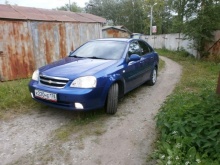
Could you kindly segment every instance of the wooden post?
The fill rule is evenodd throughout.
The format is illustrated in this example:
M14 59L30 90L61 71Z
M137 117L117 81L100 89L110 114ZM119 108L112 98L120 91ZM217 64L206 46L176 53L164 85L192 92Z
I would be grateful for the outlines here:
M219 71L219 76L218 81L216 93L220 95L220 73Z

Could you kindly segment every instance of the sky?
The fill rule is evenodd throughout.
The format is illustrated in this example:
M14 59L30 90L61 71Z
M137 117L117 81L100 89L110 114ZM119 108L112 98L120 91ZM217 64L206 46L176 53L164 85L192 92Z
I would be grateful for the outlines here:
M19 6L32 7L48 9L52 9L63 6L66 4L69 4L69 0L7 0L11 6L12 5L17 4ZM90 1L88 0L70 0L70 3L76 2L79 7L85 7L85 3ZM0 0L0 4L5 4L5 0Z

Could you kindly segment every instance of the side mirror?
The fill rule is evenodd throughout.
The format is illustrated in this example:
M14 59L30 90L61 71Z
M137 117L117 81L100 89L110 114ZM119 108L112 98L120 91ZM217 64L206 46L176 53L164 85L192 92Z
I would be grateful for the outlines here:
M132 54L129 59L129 62L133 61L137 61L141 59L141 57L140 56L136 54Z

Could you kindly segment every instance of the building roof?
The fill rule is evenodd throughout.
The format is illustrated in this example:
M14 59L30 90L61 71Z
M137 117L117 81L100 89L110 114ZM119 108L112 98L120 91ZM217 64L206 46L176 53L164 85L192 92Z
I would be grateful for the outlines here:
M105 26L101 29L103 30L112 29L114 29L122 31L127 32L131 34L131 33L128 29L121 25L119 26Z
M96 23L106 23L106 19L101 17L86 13L76 13L68 11L51 10L45 9L36 8L30 7L26 7L10 5L0 5L0 19L5 19L24 20L30 20L45 21L49 21L68 22L77 22Z

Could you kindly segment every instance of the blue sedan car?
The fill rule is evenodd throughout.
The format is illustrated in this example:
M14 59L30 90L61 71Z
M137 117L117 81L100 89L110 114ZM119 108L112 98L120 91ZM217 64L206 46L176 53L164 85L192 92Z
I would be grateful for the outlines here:
M138 39L120 39L112 38L110 39L100 39L87 42L74 51L70 53L68 57L40 68L33 73L32 79L29 84L29 88L32 98L37 101L57 108L72 110L82 110L82 111L101 108L105 107L106 112L109 114L115 114L117 110L118 99L122 97L130 91L145 83L152 85L156 84L159 59L158 55L149 44L142 40Z

